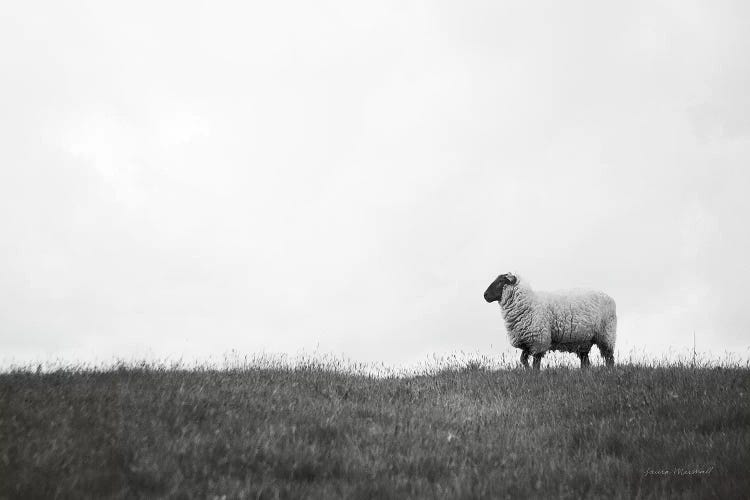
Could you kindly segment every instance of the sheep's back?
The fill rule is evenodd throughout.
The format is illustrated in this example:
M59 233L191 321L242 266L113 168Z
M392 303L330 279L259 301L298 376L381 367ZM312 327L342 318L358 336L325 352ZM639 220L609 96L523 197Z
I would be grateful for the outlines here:
M539 293L539 297L546 305L550 327L551 342L558 344L590 343L596 335L604 331L606 324L615 317L615 301L603 292L591 290L576 289L556 292Z

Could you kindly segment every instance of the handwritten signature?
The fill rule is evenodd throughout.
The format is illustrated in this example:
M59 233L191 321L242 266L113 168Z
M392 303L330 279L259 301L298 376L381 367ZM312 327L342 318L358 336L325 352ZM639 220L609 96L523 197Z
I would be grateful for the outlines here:
M652 476L692 476L707 475L711 474L715 467L711 466L709 467L689 467L685 468L679 467L668 469L648 469L643 472L643 477Z

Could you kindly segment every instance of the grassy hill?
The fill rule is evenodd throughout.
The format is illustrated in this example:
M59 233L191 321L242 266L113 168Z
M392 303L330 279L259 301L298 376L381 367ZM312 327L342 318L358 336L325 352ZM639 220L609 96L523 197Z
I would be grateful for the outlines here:
M491 370L477 364L415 376L372 377L314 364L296 367L264 366L227 370L126 367L109 371L61 370L50 373L16 372L0 374L0 497L82 497L183 496L201 498L352 497L379 498L401 497L486 498L551 497L730 498L750 495L750 371L746 368L691 368L683 366L619 366L612 370L552 368L537 372L514 369Z

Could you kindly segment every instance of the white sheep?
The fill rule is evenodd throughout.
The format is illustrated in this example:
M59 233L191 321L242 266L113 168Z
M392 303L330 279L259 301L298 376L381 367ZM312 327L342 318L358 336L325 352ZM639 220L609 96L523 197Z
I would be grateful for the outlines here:
M578 290L555 292L535 292L520 278L508 272L497 277L483 295L488 304L497 300L502 312L511 345L522 350L521 362L524 367L528 367L528 356L533 355L533 367L539 370L542 357L549 350L576 353L580 359L582 369L589 366L588 354L593 344L597 346L608 367L614 365L614 350L616 339L616 309L614 300L606 294L596 291Z

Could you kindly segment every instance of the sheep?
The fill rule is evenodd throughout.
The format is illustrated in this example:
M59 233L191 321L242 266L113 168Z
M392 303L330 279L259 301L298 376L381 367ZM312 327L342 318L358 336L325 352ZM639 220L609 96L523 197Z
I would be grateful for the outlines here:
M615 301L609 296L599 291L577 290L558 292L536 292L519 277L509 272L497 277L483 294L488 304L496 300L500 306L511 345L522 350L521 364L528 369L528 357L533 354L533 368L539 370L543 355L549 350L577 353L583 369L590 365L588 355L592 345L597 345L607 366L613 366L617 323Z

